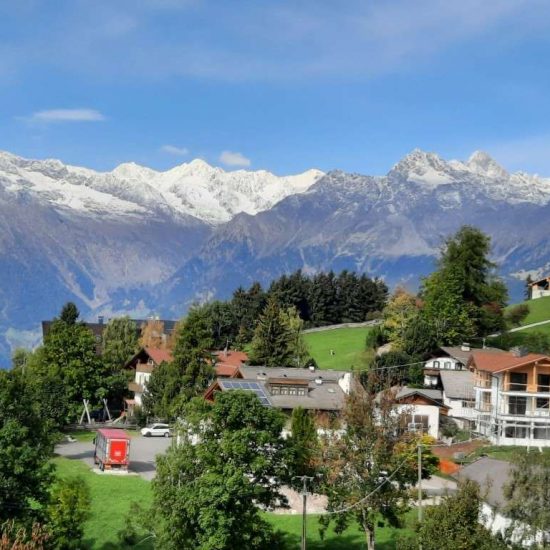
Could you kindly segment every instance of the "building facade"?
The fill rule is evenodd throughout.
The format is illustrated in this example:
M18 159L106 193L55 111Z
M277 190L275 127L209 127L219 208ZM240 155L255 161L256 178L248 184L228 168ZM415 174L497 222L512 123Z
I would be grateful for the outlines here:
M473 351L469 366L474 376L476 431L485 436L495 445L513 445L543 447L550 447L550 357L538 354L526 353L516 350L499 354L492 354L479 350Z

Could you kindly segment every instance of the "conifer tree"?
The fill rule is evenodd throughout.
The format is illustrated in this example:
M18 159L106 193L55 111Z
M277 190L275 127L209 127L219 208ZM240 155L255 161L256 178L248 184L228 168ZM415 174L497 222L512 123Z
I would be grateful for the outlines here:
M250 356L250 362L253 364L264 365L269 367L282 366L291 366L293 360L292 351L288 345L292 335L287 323L282 315L279 306L274 298L270 298L264 311L259 319L254 332Z

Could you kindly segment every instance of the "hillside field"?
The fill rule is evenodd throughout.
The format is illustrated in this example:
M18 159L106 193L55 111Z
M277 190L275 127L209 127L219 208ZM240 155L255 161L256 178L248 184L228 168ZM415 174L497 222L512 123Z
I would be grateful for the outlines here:
M304 334L304 338L311 354L320 369L350 370L354 367L361 367L365 352L365 342L369 327L360 327L358 328L344 328L308 333ZM331 356L331 350L335 352Z
M124 528L126 518L133 502L137 502L145 509L149 507L152 501L151 483L136 475L122 476L99 475L94 473L82 461L58 457L53 460L59 476L64 477L78 476L84 478L90 487L92 500L91 514L85 526L85 540L90 550L119 550L121 547L117 540L117 533ZM335 534L332 528L327 531L323 541L319 534L318 516L310 515L307 522L308 536L308 550L359 550L364 548L364 536L357 526L353 526L340 535ZM287 550L292 550L300 548L301 526L301 515L265 513L265 517L276 529L283 532ZM377 550L395 550L397 537L410 533L409 527L401 530L384 527L377 529ZM141 550L152 550L151 538L132 547ZM412 523L414 512L409 512L407 519L408 524Z
M526 301L516 304L512 304L506 309L509 309L520 304L524 304L528 306L530 311L528 315L524 321L522 321L521 325L525 325L542 321L550 320L550 296Z

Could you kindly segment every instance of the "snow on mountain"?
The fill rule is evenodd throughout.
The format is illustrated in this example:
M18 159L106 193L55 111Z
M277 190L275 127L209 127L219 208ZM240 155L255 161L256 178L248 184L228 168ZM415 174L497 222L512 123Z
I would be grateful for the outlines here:
M144 316L150 312L176 318L198 297L227 297L237 286L259 280L264 283L285 272L300 268L309 274L322 269L351 269L386 278L390 285L401 283L413 285L431 269L442 239L466 222L480 227L493 237L494 255L509 282L518 284L516 275L550 265L550 179L523 173L509 173L487 154L477 151L468 160L445 160L436 154L414 149L383 176L352 174L337 170L324 174L317 169L284 178L265 171L224 171L198 159L162 172L127 162L106 173L68 165L56 160L30 160L0 151L0 366L9 356L9 348L29 342L39 334L39 321L57 314L64 301L75 300L85 316L124 314Z
M39 161L23 159L7 153L0 153L0 185L10 193L31 193L54 206L82 212L98 213L109 216L154 214L164 216L192 216L212 224L223 223L242 211L252 215L269 208L286 196L305 191L324 174L318 170L311 170L295 176L279 177L266 171L240 171L228 172L211 166L199 159L164 172L160 172L132 163L121 164L110 172L98 172L88 169L66 165L56 160Z

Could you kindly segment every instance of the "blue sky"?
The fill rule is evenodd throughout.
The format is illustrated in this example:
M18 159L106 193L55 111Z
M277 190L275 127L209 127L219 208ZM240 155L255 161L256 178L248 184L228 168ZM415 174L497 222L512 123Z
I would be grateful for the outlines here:
M277 0L225 1L187 0L0 0L0 148L28 157L54 157L70 163L106 170L129 160L162 169L199 157L225 168L267 169L279 174L295 173L312 167L381 174L415 147L438 152L445 158L466 158L476 149L486 150L508 169L550 174L550 3L546 0L410 0L402 1L384 0Z

